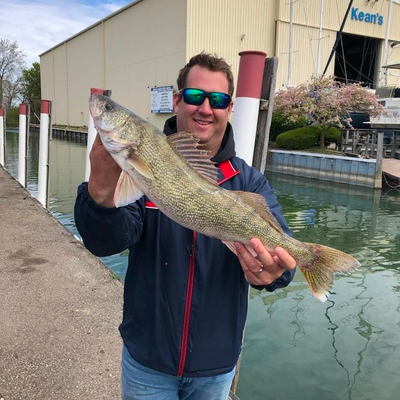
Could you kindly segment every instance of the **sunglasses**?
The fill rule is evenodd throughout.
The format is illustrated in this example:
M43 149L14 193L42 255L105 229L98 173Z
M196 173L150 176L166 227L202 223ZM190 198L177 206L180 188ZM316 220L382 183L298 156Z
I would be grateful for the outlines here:
M226 109L230 104L232 100L231 96L227 94L220 92L207 92L199 89L189 88L183 88L179 92L183 98L184 102L191 105L200 106L204 102L205 98L209 98L210 105L212 108L219 109Z

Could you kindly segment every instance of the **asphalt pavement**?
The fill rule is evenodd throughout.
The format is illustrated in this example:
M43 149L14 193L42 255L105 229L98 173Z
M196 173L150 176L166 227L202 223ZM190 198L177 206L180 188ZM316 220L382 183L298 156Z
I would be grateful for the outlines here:
M122 345L118 330L122 314L123 284L69 232L0 166L0 400L67 400L120 399L120 361Z

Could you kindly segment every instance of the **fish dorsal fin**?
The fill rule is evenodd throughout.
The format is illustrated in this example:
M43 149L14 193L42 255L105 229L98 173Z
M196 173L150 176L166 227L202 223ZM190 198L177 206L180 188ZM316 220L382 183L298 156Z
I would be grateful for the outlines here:
M250 192L240 191L235 191L235 193L241 198L243 202L247 204L256 210L258 214L272 226L278 233L284 233L280 225L270 210L266 200L262 195Z
M188 164L206 179L212 183L217 185L218 177L218 170L215 163L210 160L209 153L207 150L203 150L199 144L199 139L196 139L189 131L183 131L168 136L167 139L169 143L176 153L185 159Z

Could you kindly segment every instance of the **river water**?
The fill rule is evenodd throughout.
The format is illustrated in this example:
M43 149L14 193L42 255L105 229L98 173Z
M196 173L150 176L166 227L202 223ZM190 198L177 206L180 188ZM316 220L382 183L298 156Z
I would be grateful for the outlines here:
M295 279L289 287L269 293L252 290L237 394L243 400L288 400L386 400L399 398L400 388L400 192L388 188L379 191L283 176L268 177L276 191L285 216L296 238L309 242L315 242L338 248L355 256L363 264L360 269L348 276L337 276L332 294L326 303L321 303L312 297L300 273L296 273ZM73 217L73 207L77 187L84 179L86 144L53 138L51 145L50 168L50 211L68 230L77 235ZM38 133L31 133L28 166L28 188L33 196L37 196ZM18 137L17 132L6 132L6 167L12 176L17 177ZM102 259L121 279L125 277L127 252Z

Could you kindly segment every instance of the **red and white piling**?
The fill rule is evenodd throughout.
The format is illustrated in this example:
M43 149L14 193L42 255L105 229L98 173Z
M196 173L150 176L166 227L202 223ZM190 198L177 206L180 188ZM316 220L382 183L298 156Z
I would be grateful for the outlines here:
M26 172L27 168L27 146L28 128L29 104L20 104L19 109L19 140L18 163L18 170L17 179L22 186L26 188L27 180Z
M4 137L5 132L4 125L4 109L0 108L0 165L5 166L5 155L4 157L5 151L5 141Z
M244 51L239 53L240 60L236 94L233 117L233 127L236 151L238 156L246 161L248 165L252 165L253 159L257 125L260 106L260 100L265 63L266 53L259 51Z
M86 159L85 177L85 181L89 181L90 171L90 152L92 148L97 132L94 126L94 124L93 119L89 111L88 128L87 146ZM104 89L98 88L91 88L90 91L90 95L95 94L101 94L101 96L104 92Z
M39 147L39 154L38 177L38 199L43 206L46 207L48 206L49 173L49 151L51 126L50 122L51 108L51 101L47 100L41 100L40 128Z

